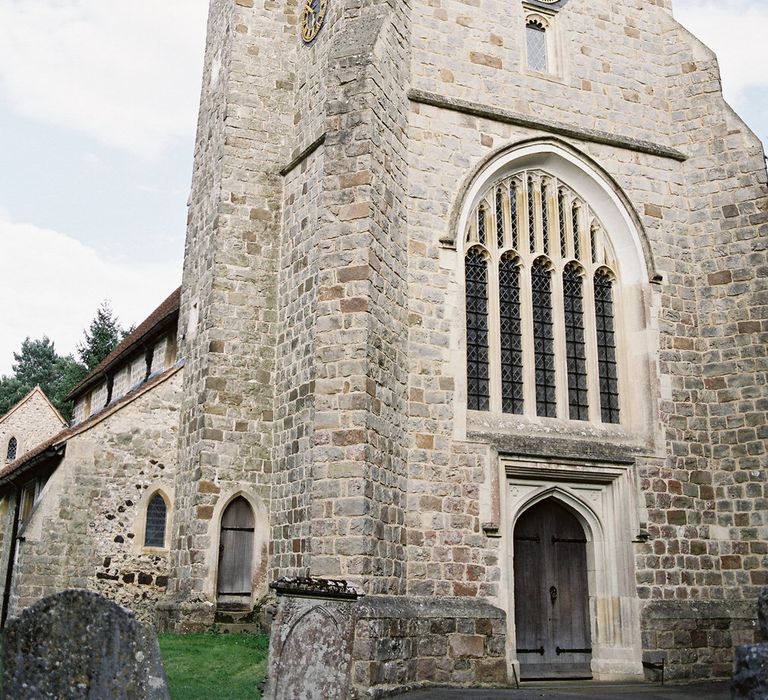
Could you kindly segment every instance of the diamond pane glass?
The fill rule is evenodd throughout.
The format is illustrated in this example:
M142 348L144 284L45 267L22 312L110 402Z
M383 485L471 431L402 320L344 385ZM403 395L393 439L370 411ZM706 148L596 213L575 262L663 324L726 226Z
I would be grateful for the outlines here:
M15 460L17 456L18 444L16 437L11 437L7 449L7 461L10 462Z
M478 232L478 242L484 245L486 242L486 212L485 207L481 206L478 210L477 230Z
M559 227L560 249L562 258L567 258L567 239L566 216L564 196L562 190L558 194L558 207Z
M520 274L519 267L512 258L506 257L500 262L499 269L500 330L501 350L502 402L502 410L506 413L523 414L523 376Z
M572 208L572 228L574 252L574 259L581 260L580 241L579 208L575 205Z
M535 204L534 187L533 178L528 178L527 197L528 224L529 230L529 249L532 254L536 251L535 230Z
M530 70L541 72L546 72L548 68L546 45L546 33L543 27L540 27L533 24L528 24L526 28L528 66Z
M544 261L540 259L534 263L531 273L532 281L532 297L536 390L537 416L556 417L554 333L551 285L551 275Z
M500 250L504 247L504 227L503 196L502 189L498 188L496 192L495 201L496 232L497 234L497 245Z
M569 418L573 420L589 420L587 385L586 348L584 325L583 296L583 285L581 276L576 268L570 266L563 272L563 293L565 328L567 372L568 376Z
M611 279L605 272L599 270L594 277L595 316L597 333L597 348L600 390L600 401L602 421L606 423L620 423L617 364L613 300L613 287Z
M598 233L596 227L592 226L590 233L591 257L592 263L598 263L598 258L597 243Z
M542 234L543 250L544 254L549 254L549 218L547 196L547 190L546 185L542 183L541 190L542 223Z
M510 216L510 235L512 248L518 250L519 243L518 240L518 216L517 193L517 187L514 181L511 181L509 188Z
M489 410L489 398L490 394L489 375L488 307L488 269L486 259L478 249L471 249L467 255L465 261L466 304L467 358L467 394L468 408L475 410Z
M166 505L164 500L160 494L155 494L150 501L147 508L145 533L144 542L144 547L165 547L166 514Z

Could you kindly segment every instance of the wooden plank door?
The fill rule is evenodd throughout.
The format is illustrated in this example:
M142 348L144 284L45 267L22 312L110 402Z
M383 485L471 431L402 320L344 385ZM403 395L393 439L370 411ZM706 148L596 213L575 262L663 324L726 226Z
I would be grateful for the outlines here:
M522 678L590 678L591 644L586 557L586 540L583 529L575 516L551 498L529 509L519 519L514 532L514 566L516 643Z
M250 597L252 588L252 571L254 528L254 516L250 504L242 497L238 497L229 504L223 514L221 521L218 580L218 594L223 600Z

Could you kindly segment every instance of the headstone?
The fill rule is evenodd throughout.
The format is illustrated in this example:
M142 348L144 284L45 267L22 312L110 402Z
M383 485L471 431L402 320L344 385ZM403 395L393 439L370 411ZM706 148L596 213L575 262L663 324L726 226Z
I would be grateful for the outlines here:
M735 657L735 669L732 681L732 700L765 700L768 696L768 588L764 588L758 600L758 621L763 642L737 647Z
M81 590L69 590L44 599L22 612L20 616L9 621L4 632L2 700L86 699L91 700L167 700L169 696L156 636L152 628L138 621L131 612L95 593Z
M361 594L345 582L310 578L284 578L270 585L278 594L278 611L272 627L267 683L264 694L265 700L343 700L349 696L350 670L355 618L355 603Z

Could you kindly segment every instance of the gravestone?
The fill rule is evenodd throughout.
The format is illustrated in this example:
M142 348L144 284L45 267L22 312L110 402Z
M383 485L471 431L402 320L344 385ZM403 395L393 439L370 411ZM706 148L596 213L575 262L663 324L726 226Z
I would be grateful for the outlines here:
M278 594L278 611L272 627L267 685L264 694L265 700L344 700L348 697L350 681L350 669L355 618L355 604L361 594L346 582L308 578L284 578L270 585Z
M138 621L131 612L95 593L81 590L69 590L44 599L22 612L20 616L9 621L4 632L2 699L25 700L61 699L72 700L165 700L169 697L156 636L152 628Z
M765 700L768 696L768 588L764 588L758 600L758 620L762 641L756 644L740 646L736 648L735 669L732 681L732 700Z

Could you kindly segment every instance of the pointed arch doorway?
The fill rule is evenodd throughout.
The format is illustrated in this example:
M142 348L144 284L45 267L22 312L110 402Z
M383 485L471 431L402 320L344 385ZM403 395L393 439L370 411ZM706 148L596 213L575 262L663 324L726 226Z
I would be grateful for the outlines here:
M592 647L590 626L586 539L585 531L577 518L565 507L552 498L547 498L524 512L519 518L514 528L514 598L517 654L522 679L591 678Z
M218 603L219 607L246 608L250 607L252 590L255 519L253 510L245 498L238 495L226 508L221 517L217 590Z

